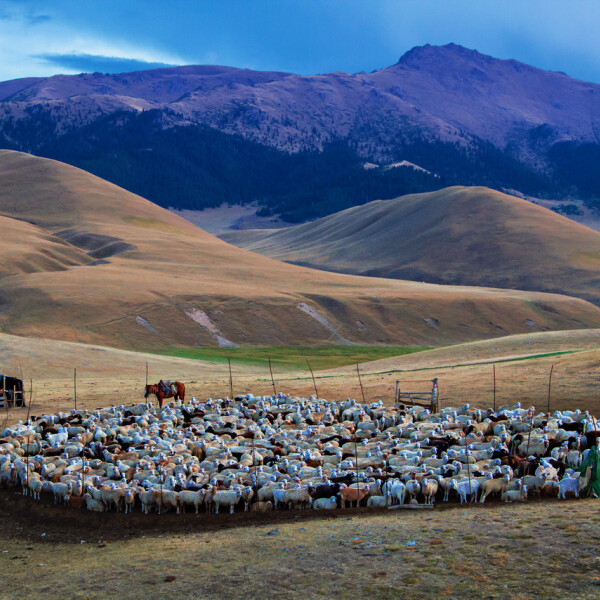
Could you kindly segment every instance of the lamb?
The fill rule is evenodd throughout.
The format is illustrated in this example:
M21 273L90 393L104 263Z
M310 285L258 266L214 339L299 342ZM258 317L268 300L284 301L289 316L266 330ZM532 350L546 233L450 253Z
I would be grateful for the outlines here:
M219 509L220 505L229 506L230 510L230 514L233 514L235 505L240 501L242 495L241 491L237 490L217 490L212 497L212 501L215 506L215 513L219 515Z
M318 510L324 509L329 510L337 508L337 496L333 496L330 498L318 498L313 501L313 509Z
M528 490L526 485L522 485L520 489L516 490L507 490L503 492L501 496L501 500L505 502L522 502L527 501L528 494Z

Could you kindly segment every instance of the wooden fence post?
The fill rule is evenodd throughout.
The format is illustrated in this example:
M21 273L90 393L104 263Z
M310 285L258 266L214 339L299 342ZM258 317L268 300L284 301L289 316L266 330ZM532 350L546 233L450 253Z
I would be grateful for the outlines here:
M30 387L29 400L27 410L27 417L26 424L29 425L30 410L31 406L32 398L32 391L33 387L32 383L32 379L30 379Z
M76 411L77 409L77 370L78 369L74 368L74 407Z
M359 365L360 364L356 363L357 372L360 386L363 402L364 405L366 403L363 385L362 386L362 381L359 368Z
M233 389L232 374L231 361L229 357L228 357L229 377L230 397L231 400L233 400Z
M551 390L551 386L554 364L552 364L549 376L548 387L548 392L547 411L547 415L550 416L550 410Z
M308 360L308 358L306 358L306 361L311 374L314 388L316 397L318 398L319 396L313 371L310 364Z
M274 395L277 395L277 393L273 375L271 361L270 357L268 357L269 370L270 372L272 383Z
M496 410L496 375L495 362L493 365L493 407L494 413Z

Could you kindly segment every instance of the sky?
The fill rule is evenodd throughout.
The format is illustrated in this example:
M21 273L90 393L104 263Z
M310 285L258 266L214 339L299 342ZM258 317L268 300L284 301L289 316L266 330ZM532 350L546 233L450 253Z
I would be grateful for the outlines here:
M370 71L391 65L412 47L429 43L436 45L453 42L499 58L513 58L541 68L564 72L579 79L600 83L600 36L597 31L600 15L600 0L167 0L0 0L0 80L85 72L124 72L168 65L215 64L263 70L275 70L307 74L341 71L351 72Z

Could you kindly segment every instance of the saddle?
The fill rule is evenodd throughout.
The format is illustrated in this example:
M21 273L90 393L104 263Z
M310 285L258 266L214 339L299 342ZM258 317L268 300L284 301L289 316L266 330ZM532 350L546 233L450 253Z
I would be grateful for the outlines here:
M170 392L175 396L177 393L177 389L176 384L169 380L163 382L163 390L166 395Z

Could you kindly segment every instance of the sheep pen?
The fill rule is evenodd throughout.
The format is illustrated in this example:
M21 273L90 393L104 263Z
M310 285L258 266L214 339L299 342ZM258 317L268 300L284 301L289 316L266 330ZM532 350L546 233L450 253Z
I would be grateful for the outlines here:
M462 504L481 502L495 496L509 502L526 501L530 495L563 497L597 492L596 473L587 467L596 452L600 437L595 418L586 411L558 411L550 415L516 405L500 407L497 411L472 408L467 404L459 408L446 407L433 414L427 409L398 403L386 408L383 403L361 404L349 399L341 402L279 395L255 397L251 394L230 399L170 403L160 410L148 403L114 406L94 411L78 410L36 417L3 429L0 440L0 486L20 486L23 495L39 500L42 494L52 495L54 502L98 512L181 512L190 507L194 514L251 509L255 502L271 502L274 510L345 508L349 506L390 507L458 501Z
M422 408L284 396L254 397L250 394L233 399L196 401L165 406L161 412L146 403L44 415L4 428L0 442L0 497L3 501L0 570L18 581L18 589L4 591L3 597L37 596L61 589L74 598L196 596L218 598L234 589L270 597L275 579L284 598L303 590L307 596L353 598L359 592L374 598L400 597L407 593L416 598L442 597L469 592L472 597L532 596L552 598L559 588L569 597L595 597L597 558L594 545L600 518L594 515L595 500L537 502L538 497L565 495L573 499L585 486L586 474L577 472L597 438L594 418L582 410L543 415L514 404L490 412L465 406L432 414ZM409 504L432 502L438 510L406 513L388 509ZM67 568L81 589L75 594L62 575ZM527 573L527 581L507 575L506 565ZM550 576L541 568L546 560L562 567ZM572 570L590 572L575 586ZM319 571L328 576L318 580L305 574ZM577 550L576 554L564 565L564 552ZM39 569L44 578L31 578L31 568Z

